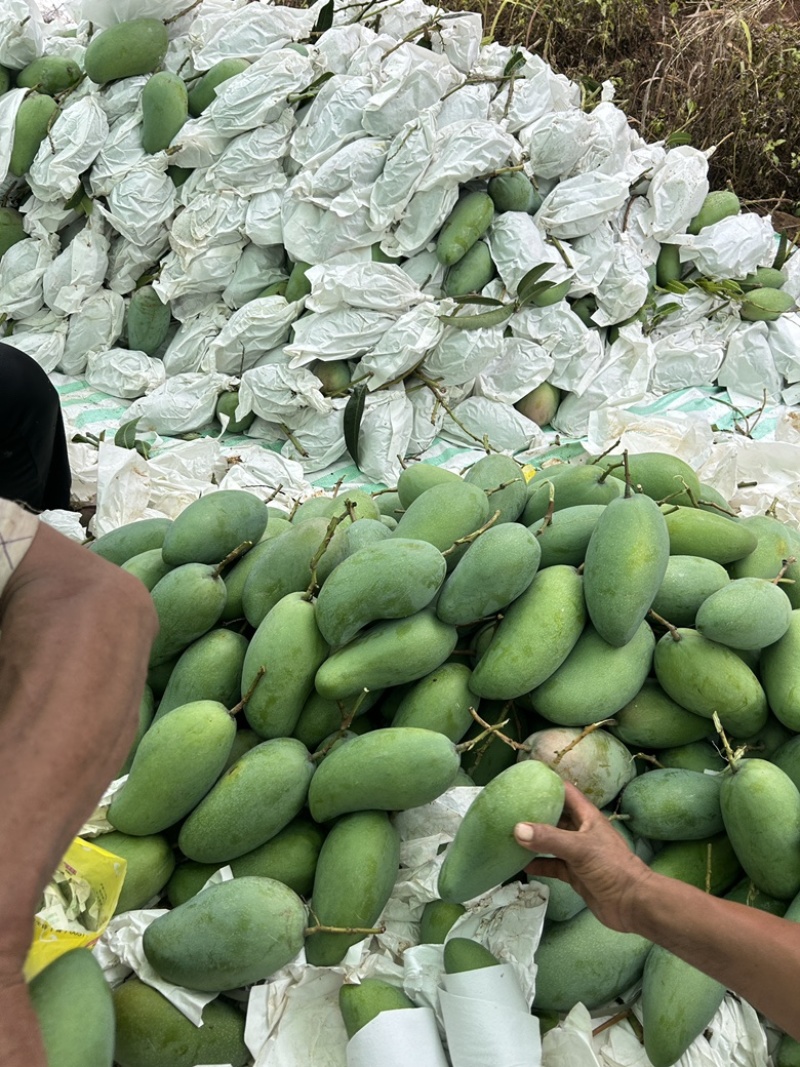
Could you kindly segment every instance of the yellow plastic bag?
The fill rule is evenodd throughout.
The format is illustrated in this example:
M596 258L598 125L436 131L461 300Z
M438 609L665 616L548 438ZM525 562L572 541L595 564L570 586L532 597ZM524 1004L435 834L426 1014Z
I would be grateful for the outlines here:
M76 837L59 865L45 893L45 905L35 917L33 942L25 964L25 977L29 981L58 957L73 948L93 946L106 928L115 910L126 872L127 861L84 839Z

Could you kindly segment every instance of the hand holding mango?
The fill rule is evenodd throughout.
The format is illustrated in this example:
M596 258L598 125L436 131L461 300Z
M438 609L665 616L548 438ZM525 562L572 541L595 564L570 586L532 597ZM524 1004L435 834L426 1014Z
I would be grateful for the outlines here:
M788 915L795 916L795 922L731 901L713 896L696 887L650 869L631 852L606 818L577 788L566 782L564 812L558 826L518 822L514 830L517 843L544 857L536 859L525 868L530 877L547 876L566 881L583 896L596 918L612 929L646 938L743 997L793 1038L800 1039L800 1024L796 996L800 973L800 901L796 899L789 906Z

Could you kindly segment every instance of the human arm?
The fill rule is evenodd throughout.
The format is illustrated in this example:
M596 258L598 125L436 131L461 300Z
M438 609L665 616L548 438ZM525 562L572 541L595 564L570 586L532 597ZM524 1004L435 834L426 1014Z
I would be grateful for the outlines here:
M3 1067L45 1067L45 1059L22 980L22 967L30 944L33 919L45 887L64 852L123 761L134 738L150 647L157 628L155 612L145 587L134 578L40 523L28 550L8 580L0 600L0 847L7 868L0 885L0 1058Z
M654 872L633 854L602 813L571 783L565 783L565 808L560 827L522 823L515 829L517 841L526 848L555 857L535 859L526 869L533 878L537 875L556 877L571 884L601 922L614 929L639 934L660 945L737 993L790 1035L800 1040L800 925L746 906L712 896L694 887Z

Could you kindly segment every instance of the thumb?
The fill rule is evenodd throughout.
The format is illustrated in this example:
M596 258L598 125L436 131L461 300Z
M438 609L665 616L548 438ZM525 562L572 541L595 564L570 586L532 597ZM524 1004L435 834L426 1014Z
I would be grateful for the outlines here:
M514 836L518 844L531 851L553 855L559 855L563 850L564 838L568 833L548 824L520 822L514 826Z

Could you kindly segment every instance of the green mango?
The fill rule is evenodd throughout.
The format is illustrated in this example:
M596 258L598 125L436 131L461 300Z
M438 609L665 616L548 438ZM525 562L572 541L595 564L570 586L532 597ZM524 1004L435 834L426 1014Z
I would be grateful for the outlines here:
M216 98L218 86L248 69L251 65L248 60L237 58L227 58L219 61L203 74L193 86L188 95L188 103L189 111L194 118L199 117Z
M370 810L346 814L334 824L323 843L317 863L310 909L317 926L369 929L373 927L389 898L398 874L400 862L400 836L384 811ZM307 962L314 966L334 966L342 961L349 947L364 939L365 934L325 931L308 933L305 944Z
M558 775L543 763L533 760L526 760L503 771L483 788L466 812L446 853L438 878L438 894L441 899L453 903L463 903L486 892L522 871L531 860L530 851L517 844L513 834L514 825L519 821L543 822L555 825L561 816L564 800L564 785Z
M580 505L604 505L622 496L625 487L616 479L608 477L608 472L595 465L565 465L554 468L549 467L538 472L528 485L528 498L520 520L526 527L545 517L551 510L555 512Z
M311 265L304 261L296 261L293 265L287 284L286 290L284 295L288 303L293 303L303 298L311 292L311 284L307 277L307 272Z
M780 640L788 630L793 614L790 602L779 586L762 578L746 577L731 581L709 596L700 606L697 612L695 627L703 636L731 648L749 650L761 649Z
M446 561L438 549L425 541L391 537L363 548L344 559L325 580L316 602L317 625L325 640L334 648L345 645L370 623L382 619L406 618L424 609L440 589L446 573Z
M632 780L622 792L618 810L628 817L627 827L634 836L663 841L692 840L710 837L724 830L720 801L721 777L690 770L665 768L651 770Z
M751 907L757 908L782 918L787 910L787 902L763 893L759 890L749 878L745 878L725 894L725 899Z
M394 1011L417 1007L402 990L379 978L364 978L357 984L342 984L339 993L339 1006L349 1040L383 1011Z
M485 490L489 498L490 515L499 510L500 515L496 522L502 524L517 521L527 502L527 484L519 463L511 457L503 454L488 454L480 459L469 468L464 477L465 482L479 486Z
M223 769L223 775L247 752L261 743L261 738L253 731L246 728L243 729L239 728L235 734L233 744Z
M24 227L24 219L22 214L14 208L6 207L0 207L0 259L15 244L29 237ZM0 83L2 80L3 68L0 68Z
M474 668L470 686L475 695L497 699L512 699L527 693L550 677L564 661L582 633L586 616L583 592L583 580L574 568L565 566L552 566L538 572L529 586L508 608L487 649Z
M733 522L717 512L705 511L698 508L664 505L663 511L668 531L671 555L698 556L726 565L747 556L756 548L757 536L741 521Z
M501 962L484 946L478 942L469 938L454 937L445 941L443 957L445 974L452 974L498 966Z
M414 500L424 492L435 485L446 484L460 484L462 480L458 474L443 467L439 467L421 462L410 464L402 470L398 479L397 492L399 504L402 509L407 509ZM383 514L388 513L384 509Z
M160 546L138 554L125 561L122 565L122 569L140 579L148 590L152 590L156 583L172 569L170 565L164 562Z
M745 737L738 737L731 739L731 747L735 750L741 747L746 747L744 757L757 756L772 761L773 755L787 742L792 738L793 732L777 719L774 714L770 714L765 725L759 731Z
M143 351L150 356L155 356L167 338L171 322L171 312L169 304L165 304L152 286L147 285L136 289L130 298L125 317L125 331L128 347L133 350ZM169 78L183 85L176 75L169 74ZM153 79L149 79L148 86L152 84ZM212 560L201 560L201 562L212 562Z
M694 507L701 494L699 478L691 466L677 456L659 452L643 452L628 455L627 463L631 486L656 501ZM624 483L626 479L625 467L621 456L607 455L597 464Z
M643 974L641 1007L645 1051L653 1067L672 1067L704 1031L719 1008L726 993L725 986L660 946L654 945L646 960Z
M652 605L652 611L676 626L693 627L695 623L697 611L706 599L729 583L730 578L724 567L713 560L697 556L672 554L669 558L664 577Z
M442 288L443 295L454 297L479 292L494 278L497 272L488 245L482 241L477 241L458 262L448 269Z
M157 833L173 825L191 811L214 784L223 769L236 732L235 722L223 705L217 702L201 700L182 706L152 725L139 745L127 780L110 805L108 819L114 828L127 834L142 836Z
M240 694L242 669L248 645L247 639L242 635L231 630L218 628L210 631L191 644L181 653L171 673L157 710L156 721L179 706L198 700L214 700L231 709L238 702Z
M296 893L284 884L269 878L245 876L211 886L178 907L158 917L145 930L142 945L147 960L162 978L177 985L202 991L220 991L253 984L269 977L292 960L303 946L306 926L306 907Z
M185 902L200 892L210 878L222 866L217 864L202 864L191 861L184 861L177 866L166 886L166 893L168 901L173 908Z
M295 818L304 806L314 768L307 749L301 742L288 736L264 742L249 750L224 774L183 823L178 840L179 848L188 859L205 863L224 863L251 852L272 838ZM256 796L259 802L251 803Z
M537 875L530 877L530 881L546 886L548 890L548 897L546 913L546 921L551 922L566 922L587 907L585 900L567 883L555 878Z
M453 548L455 542L475 532L485 524L490 515L489 499L482 488L460 479L458 483L434 485L410 503L399 520L392 537L428 541L443 553ZM468 546L461 544L447 556L447 569L452 569L461 557Z
M722 771L727 764L724 758L713 744L706 740L699 740L659 750L657 756L659 763L665 767L685 768L691 770L702 771L707 770Z
M708 839L672 842L666 843L649 864L650 868L657 873L680 880L715 895L721 895L729 889L742 877L742 868L729 838L723 833Z
M159 621L159 631L152 645L150 656L150 667L157 666L173 658L206 633L218 622L225 605L226 588L217 568L202 563L185 563L168 572L150 591Z
M316 822L326 822L348 812L368 810L399 811L429 803L449 788L459 768L459 754L454 744L444 735L434 731L409 727L391 727L375 730L354 738L331 752L319 766L311 781L308 798L309 811Z
M223 573L223 578L226 588L226 603L221 618L221 622L229 622L243 618L245 614L243 602L244 587L251 572L263 554L270 551L271 531L281 523L285 528L279 532L284 532L292 528L288 521L271 518L268 523L269 536L267 531L260 541L242 557Z
M361 549L389 538L391 532L385 524L379 519L361 518L358 522L348 525L345 530L346 556L350 556Z
M266 528L268 517L266 506L259 498L244 490L218 490L199 498L182 511L169 529L162 546L164 560L174 566L189 563L217 563L245 542L258 543Z
M165 517L138 520L117 528L101 536L87 546L89 550L120 566L135 556L152 549L161 548L167 531L174 521Z
M296 818L269 840L254 850L232 860L230 866L235 877L252 876L272 878L285 884L300 896L307 898L311 895L318 858L325 836L321 828L304 818Z
M584 591L588 615L599 635L610 644L620 647L631 641L644 620L663 581L670 552L667 526L657 504L647 495L639 494L629 497L622 497L609 503L594 529L587 548L584 569Z
M800 1067L800 1042L784 1033L780 1038L777 1046L773 1055L774 1063L775 1067Z
M333 651L317 671L315 683L318 694L332 700L347 699L366 689L381 689L417 680L439 667L451 654L458 640L456 629L438 619L431 608L426 608L406 618L379 621L345 645Z
M760 890L779 899L792 899L800 890L800 793L790 778L777 766L765 760L751 758L737 762L723 776L721 795L722 814L726 831L739 861L749 877Z
M800 555L800 532L768 515L754 515L739 520L737 524L752 534L756 540L750 553L736 560L730 568L731 578L756 577L772 580L777 576L788 557ZM790 587L784 585L783 590L790 596ZM800 606L793 603L794 607Z
M771 761L787 775L800 791L800 737L795 736L779 747L771 757Z
M682 270L680 259L680 246L664 243L661 247L656 263L656 279L658 286L666 287L670 282L679 281L681 276Z
M38 57L16 73L16 86L22 88L31 88L51 96L55 96L73 87L80 81L82 74L79 64L65 56L52 55Z
M703 739L714 731L707 718L689 712L667 695L656 680L647 678L639 691L626 705L614 713L615 725L608 727L611 733L633 749L667 749L686 745Z
M323 698L315 691L310 694L297 721L292 735L302 742L307 748L312 749L319 745L324 739L340 729L344 720L349 717L354 710L357 716L365 715L381 696L383 692L379 690L366 694L361 694L344 701L336 701Z
M157 69L165 58L169 41L167 28L163 21L151 18L138 18L117 23L94 35L88 44L84 57L85 71L90 80L101 85L112 81L149 73Z
M654 667L657 680L667 694L688 711L709 719L717 712L724 728L734 736L747 736L755 733L766 724L768 713L767 698L755 674L733 650L709 640L690 628L679 628L674 635L667 633L657 642L654 657Z
M713 190L707 194L699 211L690 222L687 228L687 233L695 235L702 229L727 217L739 214L741 209L740 201L736 194L729 190Z
M436 607L437 616L445 622L458 626L492 615L508 606L530 586L538 567L541 551L536 538L524 526L510 522L487 530L470 545L443 585Z
M198 1027L154 988L132 977L114 990L112 995L116 1022L115 1062L121 1067L191 1067L205 1063L222 1063L235 1067L243 1067L252 1060L244 1040L245 1015L228 1000L214 1000L202 1009L202 1026Z
M288 737L294 729L307 699L313 690L317 671L327 658L328 647L317 627L315 608L303 593L294 592L286 595L267 613L250 641L243 663L241 688L243 700L250 692L245 708L245 715L250 726L264 739ZM265 672L250 693L262 667Z
M576 727L551 727L537 730L525 739L527 759L542 762L563 779L572 782L599 808L607 804L636 776L636 768L627 747L602 728L587 733Z
M125 860L127 865L121 892L114 911L115 915L128 911L143 908L155 897L159 895L171 877L175 868L175 858L167 839L160 835L134 836L115 831L103 835L97 842L105 850Z
M446 902L438 899L426 903L420 920L419 944L444 944L447 934L459 918L466 913L466 908L460 904Z
M590 1010L604 1005L629 989L641 975L652 943L639 935L615 931L603 925L587 907L565 922L551 924L545 928L537 952L537 979L534 1009L568 1012L578 1003L582 1003Z
M633 637L620 648L609 644L589 625L559 668L529 695L535 710L548 721L567 726L584 726L612 716L639 693L650 672L655 644L653 632L646 622L641 622Z
M606 506L605 504L588 504L574 506L555 511L549 521L545 518L537 520L527 527L536 537L541 549L540 568L556 565L567 565L578 567L583 563L590 538Z
M392 722L392 727L417 727L442 733L454 743L459 742L475 721L469 709L480 707L480 698L474 696L469 689L470 670L465 664L448 662L415 683L409 688L399 705Z
M88 949L77 948L60 955L31 980L28 989L44 1047L47 1064L53 1067L112 1067L114 1060L114 1012L110 987L97 960Z

